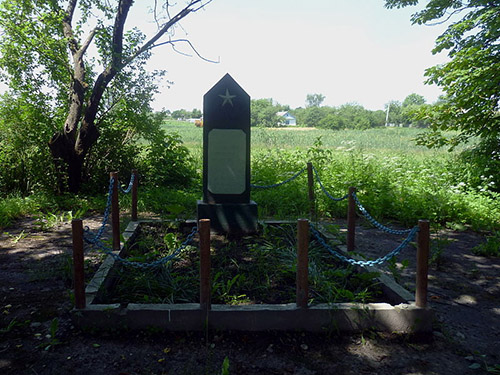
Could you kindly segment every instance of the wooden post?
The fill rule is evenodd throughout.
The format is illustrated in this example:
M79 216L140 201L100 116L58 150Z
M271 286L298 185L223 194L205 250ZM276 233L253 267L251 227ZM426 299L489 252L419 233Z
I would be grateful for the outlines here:
M417 307L425 308L427 304L428 267L428 263L430 246L430 239L429 220L418 220L419 231L417 237L417 257L416 280L416 288L415 299Z
M201 219L199 222L199 235L200 257L200 308L208 312L211 307L211 296L210 273L211 266L210 251L210 219Z
M132 176L134 177L131 194L132 194L131 220L133 221L137 221L138 217L137 212L137 207L138 199L137 195L138 183L138 174L136 169L132 169Z
M307 308L309 291L308 284L308 254L309 232L309 221L305 219L299 219L297 223L297 239L298 243L297 250L297 262L296 285L296 305L300 308Z
M307 164L308 187L308 194L310 209L310 220L314 220L315 218L315 204L314 183L314 178L312 164L313 163L309 162Z
M120 250L120 229L119 206L118 186L119 182L118 177L118 172L110 172L110 179L113 178L114 180L112 195L111 213L112 215L112 246L113 250Z
M74 277L75 308L80 309L84 309L86 306L85 296L84 275L84 263L83 240L83 224L81 219L73 219L72 223L73 257Z
M348 191L348 201L347 224L347 251L354 251L355 247L355 237L356 215L356 203L352 194L356 192L356 187L350 187Z

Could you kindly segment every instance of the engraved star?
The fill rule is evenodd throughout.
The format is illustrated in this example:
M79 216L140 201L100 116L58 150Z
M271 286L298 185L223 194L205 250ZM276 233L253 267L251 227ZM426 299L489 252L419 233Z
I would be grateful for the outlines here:
M223 100L222 106L223 106L227 103L230 103L232 107L233 105L232 99L237 97L235 96L237 95L230 95L230 94L227 88L225 94L226 95L219 95Z

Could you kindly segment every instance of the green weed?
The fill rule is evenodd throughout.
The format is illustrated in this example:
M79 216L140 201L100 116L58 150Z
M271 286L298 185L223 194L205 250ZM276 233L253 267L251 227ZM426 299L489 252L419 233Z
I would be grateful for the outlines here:
M493 256L497 257L500 256L500 231L495 231L491 236L487 236L486 242L476 246L472 249L472 252L477 255L486 256Z
M379 221L395 221L407 227L414 226L419 219L427 219L436 224L476 230L500 230L500 195L491 181L473 177L477 174L475 164L466 158L460 158L457 150L451 153L415 145L413 140L421 130L413 128L386 128L361 131L350 130L336 131L321 129L300 130L252 128L251 169L251 183L258 185L273 184L287 179L303 168L311 160L318 170L323 185L333 197L343 197L350 186L356 186L362 205ZM195 216L197 199L201 198L202 144L202 130L192 125L174 123L168 125L169 131L177 131L192 155L194 168L189 188L166 188L164 183L143 183L139 189L139 212L151 212L165 217L190 218ZM57 222L63 212L73 210L73 217L81 217L87 209L103 212L105 205L105 196L81 196L63 195L58 197L47 194L38 193L28 197L13 196L0 199L0 227L6 227L14 220L29 214L38 214L40 227L50 226L50 222ZM260 218L293 219L308 215L307 179L305 173L292 182L276 188L262 190L252 189L252 197L259 205ZM318 217L346 218L347 201L335 202L329 199L316 185L317 196L315 203ZM121 207L130 207L130 195L120 195ZM74 207L81 208L83 212L75 212Z
M465 176L477 174L470 163L458 155L464 148L457 149L451 153L444 150L431 150L415 144L414 140L422 130L414 128L379 128L362 131L350 130L333 131L322 129L310 129L303 131L291 129L252 128L252 183L259 185L271 184L283 181L304 167L311 159L320 171L321 181L332 196L341 197L346 193L349 186L356 186L367 210L378 220L395 221L407 226L414 226L419 219L427 219L440 225L449 223L478 230L500 229L500 195L493 190L494 185L478 185L473 178ZM304 175L293 182L273 189L252 191L252 198L258 202L261 217L286 218L292 219L308 214L307 181ZM196 158L197 162L201 167L202 129L182 124L173 124L168 128L178 132ZM346 202L333 202L320 192L315 202L320 217L346 217Z
M446 246L452 242L451 239L438 237L431 240L430 245L429 264L434 265L438 270L442 267L443 263L443 252Z
M232 240L219 236L213 242L212 271L212 302L224 304L277 303L289 303L295 301L296 251L296 237L295 226L289 225L275 226L267 225L262 228L263 236L242 238ZM117 285L111 296L111 302L175 303L197 302L199 286L199 260L198 249L193 246L182 251L176 260L168 263L157 269L145 271L128 267L119 272ZM316 243L312 242L309 250L311 303L327 303L351 301L365 302L374 300L378 292L373 280L378 275L366 273L359 274L351 267L337 261ZM171 243L176 248L180 240L172 241L175 236L173 226L155 226L156 230L167 230L167 233L161 232L154 234L153 229L148 229L139 235L138 242L130 247L131 260L152 261L169 253L164 243Z
M403 270L407 268L409 264L409 260L405 259L401 261L401 265L398 264L397 260L398 259L394 256L387 261L387 266L393 277L396 282L400 281L402 275L401 274Z
M12 243L16 244L17 243L21 240L27 237L28 237L29 234L25 233L25 232L23 229L18 235L14 235L9 233L10 232L4 232L3 234L10 238Z
M49 334L47 335L48 341L44 342L45 343L40 344L40 347L47 351L57 345L61 345L61 342L56 336L58 330L59 322L58 318L54 318L51 322L49 329Z
M221 371L221 375L228 375L230 374L229 370L230 366L230 362L228 357L226 356L223 361Z
M3 334L11 332L19 323L17 322L16 318L15 318L10 321L10 323L4 328L0 329L0 334Z

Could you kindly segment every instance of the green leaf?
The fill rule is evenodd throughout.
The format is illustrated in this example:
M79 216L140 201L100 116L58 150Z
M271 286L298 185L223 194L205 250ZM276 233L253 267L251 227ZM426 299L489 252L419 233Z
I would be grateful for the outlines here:
M229 359L226 355L222 364L221 375L229 375L229 371L230 363Z

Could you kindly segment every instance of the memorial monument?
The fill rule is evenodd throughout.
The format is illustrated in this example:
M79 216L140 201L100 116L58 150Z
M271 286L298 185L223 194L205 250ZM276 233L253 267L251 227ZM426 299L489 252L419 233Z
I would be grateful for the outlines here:
M230 75L228 73L204 95L203 112L203 201L198 201L197 208L198 219L211 219L211 227L217 231L235 235L251 234L257 232L257 204L250 200L250 97L236 82Z

